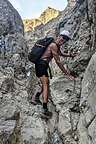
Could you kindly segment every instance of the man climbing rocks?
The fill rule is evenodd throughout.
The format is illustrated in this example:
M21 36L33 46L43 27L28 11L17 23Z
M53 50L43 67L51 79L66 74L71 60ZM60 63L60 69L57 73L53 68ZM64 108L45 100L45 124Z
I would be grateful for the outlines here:
M60 46L61 46L66 42L71 39L70 36L70 35L69 31L63 30L65 31L62 31L58 37L49 45L44 53L39 60L39 61L36 62L35 65L36 76L40 79L42 86L42 90L35 95L36 96L32 98L32 103L35 104L39 104L41 103L39 99L40 94L42 93L43 99L43 114L47 117L49 117L53 114L48 110L47 103L48 105L48 100L49 84L49 79L47 70L49 66L49 62L54 58L56 63L62 71L65 74L72 80L74 80L74 78L70 73L70 71L66 68L64 66L60 61L60 57L59 57L60 55L65 56L74 56L72 55L66 54L62 54L60 51Z

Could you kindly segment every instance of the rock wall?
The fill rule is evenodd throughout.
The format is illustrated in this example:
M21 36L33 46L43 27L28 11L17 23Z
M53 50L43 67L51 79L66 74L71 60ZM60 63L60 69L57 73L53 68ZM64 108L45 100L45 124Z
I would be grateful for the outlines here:
M22 20L19 14L18 13L10 3L8 0L1 0L0 3L0 66L4 68L7 67L13 67L16 71L16 73L19 73L19 69L24 68L26 64L27 54L27 49L25 40L23 36L24 32L24 28Z
M23 36L24 32L24 28L23 23L19 14L9 2L8 0L0 0L0 144L8 143L11 144L19 143L21 144L21 134L20 136L21 130L21 122L20 118L21 116L21 112L18 104L19 104L21 97L24 96L25 96L27 100L27 92L25 91L26 92L23 91L25 89L23 86L25 85L22 85L21 79L24 79L26 75L25 73L25 69L27 58L27 48L25 40ZM23 88L24 88L23 90L20 91L24 92L25 93L20 94L22 96L19 96L19 90ZM15 93L17 95L16 98L15 100ZM17 84L19 83L15 81L17 81L21 82L21 83ZM17 90L18 91L17 94L16 93ZM23 105L21 104L20 104L21 106Z
M79 121L78 125L79 137L79 143L81 144L85 143L83 144L91 144L91 143L95 144L96 142L96 137L95 139L96 131L95 132L96 124L96 61L95 63L96 56L96 52L92 57L90 61L88 66L84 75L84 78L82 82L82 89L80 101L81 112Z
M82 144L91 144L91 143L95 144L96 142L95 136L96 134L95 128L96 128L96 110L96 87L95 89L96 83L95 85L96 76L95 78L96 68L96 52L92 57L89 63L85 73L84 76L84 78L82 82L82 89L80 101L81 112L79 121L78 125L79 137L79 143ZM87 1L88 11L88 15L87 15L91 26L92 38L91 51L93 54L96 48L96 24L95 26L96 22L96 2L94 1L89 1L91 0Z
M80 0L74 1L75 5L71 4L72 0L70 0L71 5L67 7L62 13L62 14L55 19L49 22L43 27L38 27L34 33L26 33L26 39L29 47L26 46L26 42L22 34L18 32L15 28L11 34L11 27L8 31L2 28L0 35L0 99L0 143L3 144L9 143L10 144L75 144L96 144L95 134L96 135L95 125L96 127L96 109L95 90L96 68L96 55L95 51L96 41L96 2L93 0ZM37 89L40 89L40 83L36 77L34 71L34 67L27 59L27 54L32 45L38 38L43 37L47 34L50 35L55 35L63 29L71 30L70 31L72 35L72 40L64 45L61 50L64 51L64 50L69 51L78 52L78 55L74 59L68 58L61 58L62 62L78 75L75 81L69 80L62 72L57 70L57 66L53 62L52 67L54 75L53 79L50 82L50 89L48 106L50 111L52 111L53 115L51 119L47 121L41 119L40 114L42 110L42 106L39 105L35 106L30 103L33 95ZM15 10L8 1L2 0L6 5L9 4L13 9L13 14ZM21 25L23 24L19 16L17 21L21 21ZM5 17L6 8L5 11L2 15ZM53 29L51 32L49 29L51 26ZM22 32L23 34L23 25L22 27ZM2 8L4 10L3 5ZM41 99L42 102L42 96Z
M71 7L75 6L76 2L76 0L67 0L68 2L68 6Z
M23 23L22 22L20 15L18 13L14 8L9 2L8 0L1 0L0 3L0 35L5 34L5 35L9 33L19 32L24 33Z
M70 144L89 144L93 143L95 144L96 140L95 139L95 66L95 53L93 57L92 55L95 51L95 45L96 41L95 38L96 34L95 29L96 28L95 24L96 20L95 15L95 6L96 6L95 2L93 7L93 1L87 0L77 0L75 6L70 8L68 4L68 6L57 19L51 21L43 27L35 31L33 37L31 33L30 33L29 37L32 36L30 37L37 39L42 35L43 38L46 34L51 35L55 35L63 29L66 29L70 31L72 35L73 40L69 42L70 43L64 45L65 50L69 51L78 52L78 54L74 59L68 58L61 59L63 60L66 65L78 75L78 77L75 82L70 82L72 81L66 79L58 69L56 65L52 64L52 68L54 72L55 77L53 79L50 84L51 94L51 99L52 103L55 107L57 113L57 117L56 126L54 129L52 137L56 131L58 135L61 143ZM50 27L53 27L52 31L49 30ZM61 50L64 51L63 47ZM91 56L92 60L90 62ZM89 67L88 65L89 62Z

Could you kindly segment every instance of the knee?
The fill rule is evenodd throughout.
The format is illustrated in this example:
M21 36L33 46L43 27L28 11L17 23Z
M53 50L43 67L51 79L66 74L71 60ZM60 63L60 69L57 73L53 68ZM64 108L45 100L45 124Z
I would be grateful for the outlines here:
M49 79L45 77L44 76L41 80L42 86L45 87L43 86L48 86L49 84Z
M43 85L44 86L48 86L50 84L48 82L44 82Z
M49 81L47 80L45 81L43 81L43 86L48 86L49 85Z

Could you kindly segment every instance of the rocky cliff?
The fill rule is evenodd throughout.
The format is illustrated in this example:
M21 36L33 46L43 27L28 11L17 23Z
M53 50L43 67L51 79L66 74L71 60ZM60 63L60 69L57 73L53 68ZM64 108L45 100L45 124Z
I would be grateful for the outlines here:
M74 1L70 0L68 5L66 8L56 19L52 20L43 26L39 27L34 32L29 32L25 34L26 38L26 41L25 40L22 34L19 33L18 30L14 29L14 33L10 34L11 28L9 28L9 32L5 33L5 29L2 28L0 35L0 143L3 144L43 144L96 144L96 55L95 51L96 43L96 2L93 0L80 0ZM71 30L70 31L72 35L72 41L68 42L61 49L63 53L64 50L69 51L78 52L78 55L74 59L68 58L61 58L62 62L72 70L78 76L75 81L69 80L57 67L53 61L51 66L54 76L52 80L50 80L50 90L48 108L52 111L53 115L51 119L47 121L41 119L40 114L43 106L34 106L30 103L31 99L37 88L40 88L39 82L36 78L34 71L34 67L27 59L27 54L28 50L32 47L32 45L37 39L46 35L56 35L63 29ZM6 6L4 10L4 5L11 4L6 0L2 0L2 5L1 9L5 11L2 15L3 17L5 16ZM19 25L23 24L19 16L17 21L21 21ZM27 41L28 45L26 47L26 42ZM13 9L14 13L15 11L14 7ZM48 28L54 28L51 30ZM22 33L23 31L23 26L22 27ZM4 34L2 33L4 30Z
M9 144L18 143L19 141L19 131L20 129L19 124L19 120L20 114L17 107L18 107L15 100L11 100L15 98L13 95L13 94L19 85L14 85L15 79L21 79L25 77L24 71L25 71L26 60L27 56L27 48L25 40L23 36L24 32L24 28L22 20L19 14L18 13L8 0L0 0L0 144L9 143Z
M23 27L23 23L19 14L18 13L10 3L6 0L0 0L0 36L1 34L5 34L5 35L9 33L19 32L23 33L24 31Z
M44 24L40 21L42 20L36 19L31 19L33 20L31 20L27 19L23 20L25 33L26 32L35 30L33 29L38 26Z
M57 10L50 7L48 7L40 16L38 19L31 19L33 20L29 19L31 20L27 19L23 20L24 25L25 29L25 32L34 30L35 27L46 24L47 22L54 18L58 16L60 12Z
M40 15L39 19L44 23L42 24L45 24L52 19L58 16L60 12L57 10L50 7L49 7Z

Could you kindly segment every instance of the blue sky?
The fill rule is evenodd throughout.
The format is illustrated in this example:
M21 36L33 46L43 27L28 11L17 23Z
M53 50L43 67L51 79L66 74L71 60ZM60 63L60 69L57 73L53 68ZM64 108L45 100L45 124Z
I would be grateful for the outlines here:
M65 8L67 4L67 0L9 0L15 8L16 8L23 19L28 18L38 18L43 11L49 6L56 9L60 10L64 10L64 8Z

